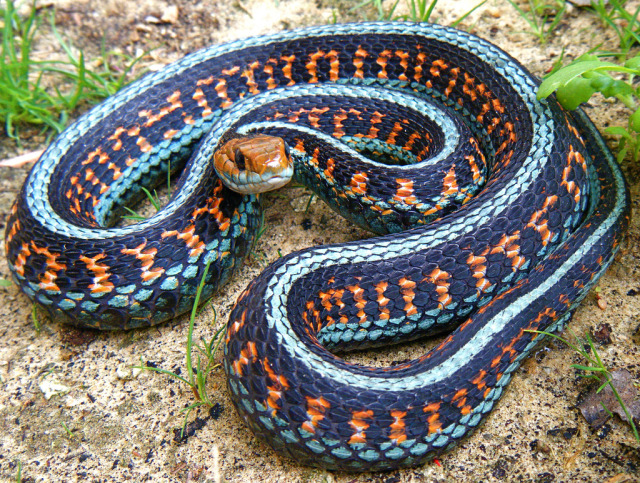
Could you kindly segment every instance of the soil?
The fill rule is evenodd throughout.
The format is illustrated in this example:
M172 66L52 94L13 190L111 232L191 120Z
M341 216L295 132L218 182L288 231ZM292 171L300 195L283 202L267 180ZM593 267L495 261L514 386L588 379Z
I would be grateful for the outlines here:
M16 482L19 471L23 481L156 481L160 482L233 481L305 482L584 481L614 482L639 481L640 449L628 425L616 416L596 430L589 427L576 406L593 385L569 365L584 362L562 343L550 342L524 363L486 423L471 437L433 463L403 471L354 475L308 468L277 456L245 427L231 405L222 369L212 371L207 388L215 407L192 411L185 438L178 436L184 417L182 410L194 402L194 395L185 384L160 374L131 369L141 362L185 375L185 343L189 319L183 317L150 329L116 333L87 332L40 318L39 330L34 326L31 303L14 285L0 290L0 480ZM155 69L203 46L247 36L303 26L357 19L348 0L250 0L242 1L122 0L61 0L39 4L42 8L53 9L58 30L90 59L98 55L102 41L108 50L136 55L151 48L137 69ZM289 188L268 197L267 229L242 271L197 318L194 337L208 339L226 322L231 306L248 282L280 255L311 245L359 239L368 235L333 215L321 202L312 201L306 211L310 195L305 189ZM610 344L596 346L608 368L626 368L637 383L639 374L640 304L640 222L634 218L626 243L614 264L579 309L568 327L577 334L592 332L603 323L611 325ZM512 54L540 77L564 51L566 61L596 45L613 46L612 37L591 13L568 5L568 12L545 45L525 31L528 27L511 5L501 0L491 0L466 18L459 27L488 39ZM353 356L354 361L383 364L415 357L425 352L424 341ZM0 220L4 220L29 168L0 168ZM625 110L620 104L597 97L586 108L600 129L625 123ZM34 130L20 146L6 136L0 137L0 159L45 147L46 137ZM433 15L439 23L448 24L473 7L476 1L464 0L438 4ZM36 43L36 55L46 59L63 54L45 24ZM639 164L624 159L622 165L630 185L634 208L640 200ZM10 279L3 246L0 250L0 278ZM633 12L639 2L633 1L627 8Z

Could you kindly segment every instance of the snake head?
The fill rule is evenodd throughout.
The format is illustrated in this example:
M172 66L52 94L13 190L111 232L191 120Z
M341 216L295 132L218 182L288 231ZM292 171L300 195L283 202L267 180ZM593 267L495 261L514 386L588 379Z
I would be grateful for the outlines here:
M226 186L233 190L242 194L256 194L276 189L288 183L292 178L294 169L289 147L282 138L265 135L257 135L251 137L233 138L217 149L214 155L214 166L218 174Z

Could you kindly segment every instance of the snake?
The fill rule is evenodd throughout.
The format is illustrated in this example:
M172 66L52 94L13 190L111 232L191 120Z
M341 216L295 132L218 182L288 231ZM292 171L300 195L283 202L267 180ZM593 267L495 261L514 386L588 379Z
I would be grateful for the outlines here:
M305 465L352 471L384 470L419 465L447 451L478 428L497 403L520 364L548 332L560 331L614 258L629 222L629 195L619 167L596 128L582 110L565 111L553 97L537 99L539 81L516 60L486 40L452 28L426 23L376 22L312 27L245 39L202 49L139 79L80 117L55 139L29 173L8 218L5 233L6 253L13 278L23 292L55 318L79 327L110 330L146 327L178 316L193 306L201 278L203 301L219 289L242 265L261 226L261 194L250 189L236 191L225 184L278 186L293 177L348 220L375 233L374 238L306 248L277 259L245 288L229 316L222 357L229 393L241 420L276 452ZM345 361L340 352L389 345L443 333L434 346L418 358L386 367L372 367ZM167 205L149 218L128 224L119 222L123 209L166 180L168 175L179 176ZM272 168L275 159L290 160L292 166Z

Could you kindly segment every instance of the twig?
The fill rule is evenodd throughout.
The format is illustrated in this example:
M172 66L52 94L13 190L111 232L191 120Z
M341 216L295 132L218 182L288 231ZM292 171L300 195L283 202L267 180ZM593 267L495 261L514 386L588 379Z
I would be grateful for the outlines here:
M20 167L26 164L36 162L44 152L44 149L41 150L33 151L25 154L4 160L0 160L0 167Z

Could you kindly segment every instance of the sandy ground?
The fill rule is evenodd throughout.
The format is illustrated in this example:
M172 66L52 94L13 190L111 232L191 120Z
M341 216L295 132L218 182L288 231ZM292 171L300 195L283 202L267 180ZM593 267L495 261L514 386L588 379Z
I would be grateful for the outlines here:
M638 481L639 447L627 425L616 418L597 431L590 429L575 406L590 386L569 365L581 361L570 349L553 342L541 349L523 365L487 422L473 436L435 463L399 472L352 475L307 468L278 457L242 424L229 400L222 370L214 371L207 386L217 407L192 413L189 438L179 442L175 435L183 420L181 410L194 401L192 392L184 385L161 375L130 370L140 361L185 374L185 342L188 323L185 317L152 329L108 334L77 330L45 320L39 332L33 326L30 301L14 287L0 289L0 480L15 481L20 465L23 481L181 481L383 482L446 481L588 481L609 482ZM300 26L355 19L346 8L357 3L344 0L287 0L207 1L107 0L103 2L60 0L55 3L58 28L78 46L95 55L103 38L107 47L134 54L155 46L143 65L153 69L203 46L246 36ZM245 268L197 319L194 336L209 338L226 320L234 300L247 283L279 255L310 245L351 240L367 235L334 216L321 202L313 202L305 213L309 193L301 189L286 189L268 198L267 230ZM638 220L632 224L626 246L599 286L598 297L607 302L604 310L598 306L595 292L588 297L569 326L580 335L606 322L612 326L612 343L598 348L609 368L627 368L638 381L638 334L640 322ZM572 7L546 46L523 32L527 26L505 1L492 0L460 25L508 50L539 76L546 71L565 46L567 59L580 54L590 46L609 41L593 16ZM0 220L4 220L29 168L0 169ZM416 343L357 356L353 360L379 364L415 357L425 351L425 343ZM623 107L597 98L587 110L600 128L622 123ZM7 137L0 138L0 159L44 146L44 137L35 133L19 147ZM467 0L440 4L434 17L446 25L475 5ZM622 166L631 184L633 205L640 199L639 166L627 160ZM38 46L39 56L56 55L57 43L42 41ZM3 251L0 247L0 278L10 278Z

